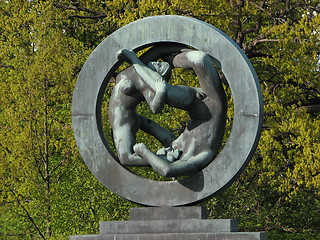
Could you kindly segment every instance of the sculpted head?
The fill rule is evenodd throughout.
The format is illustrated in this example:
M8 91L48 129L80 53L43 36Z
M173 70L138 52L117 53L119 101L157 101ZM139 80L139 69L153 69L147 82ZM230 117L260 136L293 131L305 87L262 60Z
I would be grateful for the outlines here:
M156 62L150 62L148 63L148 67L154 71L158 72L164 79L168 81L171 76L171 68L169 63L165 62L160 62L154 61Z

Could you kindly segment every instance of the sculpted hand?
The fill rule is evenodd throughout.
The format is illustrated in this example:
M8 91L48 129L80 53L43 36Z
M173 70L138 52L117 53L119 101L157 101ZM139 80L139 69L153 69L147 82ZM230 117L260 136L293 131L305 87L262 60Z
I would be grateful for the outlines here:
M118 60L128 61L126 60L128 60L132 62L138 58L135 52L127 50L128 49L123 49L119 50L116 54Z
M124 62L127 58L125 54L126 49L123 49L119 50L117 53L116 51L116 56L118 60L123 60Z

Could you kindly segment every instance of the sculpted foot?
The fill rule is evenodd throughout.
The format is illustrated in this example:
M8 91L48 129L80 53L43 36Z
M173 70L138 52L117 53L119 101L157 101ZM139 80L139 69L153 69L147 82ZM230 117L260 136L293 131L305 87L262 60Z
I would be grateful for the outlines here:
M146 146L144 146L146 145L142 143L138 143L134 145L133 148L135 153L140 156L143 156L146 150L148 150Z
M174 149L170 147L166 147L168 148L163 148L159 149L156 153L156 155L167 161L171 163L176 161L179 160L180 156L181 156L182 152L177 149Z

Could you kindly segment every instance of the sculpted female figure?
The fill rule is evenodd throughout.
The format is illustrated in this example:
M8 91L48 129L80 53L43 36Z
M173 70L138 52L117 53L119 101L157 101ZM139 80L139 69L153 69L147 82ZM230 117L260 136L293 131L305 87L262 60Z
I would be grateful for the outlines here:
M162 109L165 104L188 111L191 119L183 133L175 140L170 131L161 131L161 137L172 140L167 148L160 149L156 154L151 151L142 143L135 144L133 156L137 157L137 162L149 163L158 173L164 176L171 176L190 175L202 169L211 162L217 153L222 141L225 125L227 107L225 94L219 77L211 61L210 57L203 52L188 50L174 56L171 64L175 67L184 68L192 68L195 72L199 80L200 88L196 88L184 86L177 86L171 85L164 80L159 73L162 65L153 64L148 67L141 62L134 52L126 50L122 50L121 54L128 58L133 63L133 67L143 83L151 87L143 89L142 93L151 108L156 112ZM151 97L148 101L149 93ZM152 89L152 93L148 92Z
M168 79L171 73L169 64L167 63L150 62L149 65L156 71L152 71L145 74L144 78L141 78L137 73L134 66L137 64L145 65L134 53L126 50L122 50L118 54L119 59L123 58L125 53L134 55L138 63L134 63L134 64L117 75L116 79L116 83L114 87L110 98L108 112L110 122L113 132L113 138L120 162L124 165L129 166L149 166L149 163L144 159L133 152L133 147L136 142L136 133L140 128L146 132L156 137L163 145L168 146L177 137L168 130L163 128L159 125L151 120L137 114L136 107L141 101L146 101L153 112L156 113L162 110L165 93L163 91L165 87L165 78Z

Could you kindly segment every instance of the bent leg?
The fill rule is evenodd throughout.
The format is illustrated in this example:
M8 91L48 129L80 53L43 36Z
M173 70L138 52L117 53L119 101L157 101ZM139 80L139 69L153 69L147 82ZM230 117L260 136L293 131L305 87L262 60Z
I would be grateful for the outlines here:
M170 131L164 128L157 123L147 118L140 115L139 114L140 124L140 128L145 132L153 136L162 144L167 147L170 146L171 146L171 144L177 137Z
M170 170L170 163L166 159L156 155L156 154L151 151L142 143L139 143L134 145L134 150L136 154L147 160L154 170L164 177L168 177L168 174Z
M130 128L132 127L128 124L124 124L123 126L113 129L113 134L114 142L118 155L121 164L125 166L149 166L148 162L136 154L134 153L133 148L134 145L136 140L135 138L137 130Z
M166 159L159 156L155 154L146 147L142 142L138 144L134 145L134 151L140 156L144 159L147 159L149 163L153 168L157 172L161 175L167 177L171 177L186 176L191 175L201 170L205 167L212 161L213 157L213 152L208 151L203 152L197 155L185 160L178 160L172 163L168 162Z
M209 96L213 96L217 94L221 94L223 90L220 78L215 67L212 62L209 56L205 53L201 51L186 51L179 54L174 58L173 63L175 67L180 68L186 68L184 69L192 68L195 72L198 77L199 81L202 91L206 93Z

